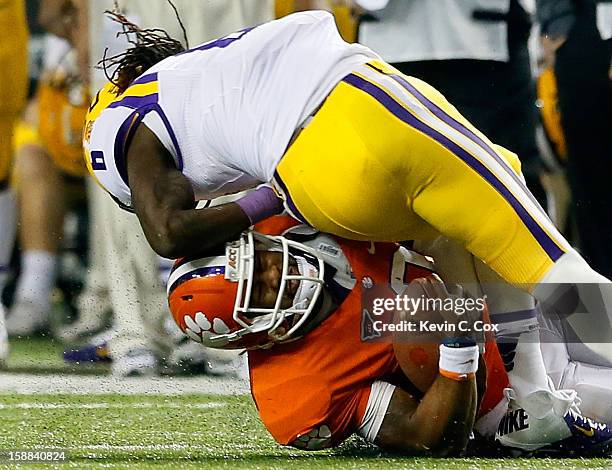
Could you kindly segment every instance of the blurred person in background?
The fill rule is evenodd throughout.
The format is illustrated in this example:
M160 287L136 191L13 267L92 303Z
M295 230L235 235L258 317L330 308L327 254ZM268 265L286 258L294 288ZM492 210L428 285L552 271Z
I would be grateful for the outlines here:
M84 118L89 100L85 84L79 74L75 52L68 41L53 35L46 35L44 43L44 62L42 74L36 95L31 101L23 119L18 125L15 137L16 159L14 174L14 186L18 196L20 228L21 268L14 299L7 321L9 335L27 336L47 329L51 308L51 293L55 286L58 269L58 251L62 243L64 228L64 218L68 210L84 202L83 177L86 173L80 142Z
M612 206L608 177L611 171L612 135L609 128L612 116L611 59L612 35L612 2L589 0L537 0L537 13L545 62L547 79L556 95L556 102L560 117L562 143L559 153L566 155L567 173L573 199L572 210L578 237L577 243L586 259L601 273L608 277L612 276L612 232L604 228L611 222Z
M528 187L542 205L547 201L540 180L541 165L535 138L536 120L536 98L527 45L531 28L531 19L525 7L531 6L528 0L492 0L485 2L478 0L355 0L354 4L368 14L361 22L359 28L359 42L375 50L388 62L407 75L422 79L437 89L476 127L493 141L519 155Z
M331 12L334 16L339 32L345 41L351 43L357 41L357 29L360 11L355 5L353 0L275 0L275 17L280 18L295 12L309 10L325 10Z
M16 210L14 196L9 186L10 170L12 164L13 150L12 144L14 126L20 115L25 105L28 85L27 60L28 29L27 27L24 0L8 0L0 3L0 297L4 289L8 273L8 269L14 241L16 224ZM0 365L4 363L8 355L8 340L6 332L4 308L0 298Z
M172 356L170 349L180 338L169 336L164 327L167 311L166 295L158 279L159 259L149 246L136 217L119 209L113 201L107 197L101 189L92 185L90 192L91 228L91 245L97 245L93 250L100 250L101 271L102 276L97 276L96 288L100 291L104 281L114 319L113 330L103 337L112 360L112 371L115 375L152 374L157 372L160 358ZM177 8L176 14L168 0L125 0L117 3L109 0L89 1L91 76L92 90L96 90L108 82L104 72L93 68L103 56L108 46L107 57L119 53L129 46L124 38L115 38L122 27L104 16L104 10L111 10L117 6L129 17L139 22L145 28L161 28L180 38L185 37L177 16L183 21L189 45L193 46L252 24L272 19L274 3L270 0L213 1L195 0L177 0L172 2ZM86 297L87 289L79 302L83 318L93 318L88 309L96 316L102 309L94 297ZM234 359L222 357L221 362L230 362ZM170 358L176 362L182 358ZM94 271L100 268L93 265Z

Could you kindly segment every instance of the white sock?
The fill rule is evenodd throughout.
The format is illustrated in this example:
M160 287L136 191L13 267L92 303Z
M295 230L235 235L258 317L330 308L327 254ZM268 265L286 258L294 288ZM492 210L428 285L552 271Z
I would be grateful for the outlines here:
M45 251L31 250L25 252L22 256L22 268L16 290L16 301L25 300L33 302L46 308L50 303L50 295L55 282L57 254Z
M508 371L509 380L518 397L526 397L535 392L551 390L548 381L548 377L540 347L539 336L539 331L523 332L519 336L515 351L513 369Z
M498 326L497 339L500 352L512 387L518 397L525 397L535 392L550 390L546 368L540 347L540 335L536 309L517 312L509 312L501 314L491 314L491 321Z
M6 189L0 192L0 282L0 295L4 288L8 274L8 270L15 237L16 225L16 205L13 193L10 189Z

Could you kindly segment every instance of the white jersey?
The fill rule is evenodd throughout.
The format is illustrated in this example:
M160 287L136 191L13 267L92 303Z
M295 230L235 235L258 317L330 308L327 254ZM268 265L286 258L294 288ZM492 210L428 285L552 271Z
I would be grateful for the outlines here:
M99 182L121 203L130 207L131 199L125 164L126 148L137 124L141 121L156 135L173 157L178 168L191 183L197 199L207 199L239 191L270 180L296 129L323 101L337 83L359 65L378 56L364 46L344 42L339 35L332 16L324 11L309 11L294 14L253 28L248 28L161 61L138 78L126 92L115 99L99 113L93 112L86 129L85 146L89 153L91 168Z

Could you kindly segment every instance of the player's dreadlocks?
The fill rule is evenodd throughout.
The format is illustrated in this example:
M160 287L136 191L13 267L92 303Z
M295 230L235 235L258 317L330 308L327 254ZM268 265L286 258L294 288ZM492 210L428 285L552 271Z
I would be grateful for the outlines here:
M117 88L116 93L121 95L135 79L155 64L168 57L187 50L179 41L170 37L166 31L157 28L151 29L142 29L130 21L116 8L112 11L105 11L111 19L122 26L122 32L118 32L116 36L125 35L129 43L134 45L125 51L112 57L106 57L107 49L102 60L98 62L98 67L103 69L108 80ZM185 29L174 4L168 0L174 11L183 32L186 45L189 46ZM110 75L107 70L116 66L116 70Z

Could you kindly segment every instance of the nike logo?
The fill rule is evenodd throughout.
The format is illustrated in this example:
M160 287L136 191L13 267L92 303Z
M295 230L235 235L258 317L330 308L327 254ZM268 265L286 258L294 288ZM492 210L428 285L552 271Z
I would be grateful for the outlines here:
M593 437L595 432L595 430L591 428L592 429L588 429L588 430L577 425L575 425L573 426L583 434L588 437Z

